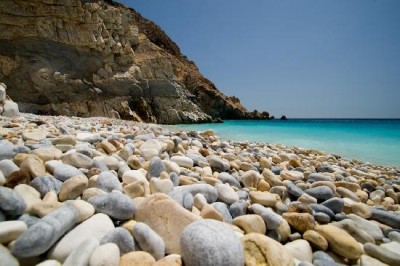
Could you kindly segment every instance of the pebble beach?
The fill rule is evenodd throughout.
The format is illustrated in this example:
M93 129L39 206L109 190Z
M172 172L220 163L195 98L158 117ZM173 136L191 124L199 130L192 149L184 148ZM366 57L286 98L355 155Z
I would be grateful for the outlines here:
M171 131L159 125L96 117L88 118L57 116L42 116L23 113L13 118L0 116L0 265L92 265L164 265L302 265L400 265L400 170L395 167L379 166L356 160L346 160L337 155L306 149L273 144L221 140L213 131Z

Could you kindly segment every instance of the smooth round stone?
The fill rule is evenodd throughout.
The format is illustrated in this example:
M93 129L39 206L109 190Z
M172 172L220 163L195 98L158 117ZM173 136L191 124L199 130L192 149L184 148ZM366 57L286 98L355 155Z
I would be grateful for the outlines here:
M59 261L53 260L45 260L35 266L62 266L61 263L57 262Z
M334 213L340 213L343 211L344 207L344 200L341 198L339 198L335 197L337 198L332 198L327 200L322 203L322 205L328 208Z
M188 211L175 201L166 195L160 193L156 193L145 198L138 206L135 216L136 221L145 223L149 226L164 240L166 248L166 253L170 254L174 253L179 254L181 253L179 243L182 232L185 227L195 221L200 219L200 217ZM168 221L168 223L160 223L160 221Z
M231 229L223 223L213 220L209 220L205 220L197 221L187 226L182 233L180 242L182 259L185 265L222 265L231 266L244 264L244 256L242 244Z
M104 235L100 242L100 244L113 243L117 245L122 255L128 253L132 251L135 251L135 245L134 240L132 236L129 231L123 228L119 227L120 228L116 228Z
M217 189L218 193L218 199L228 204L232 204L240 199L239 198L239 197L233 188L228 184L218 184L214 187Z
M48 192L53 190L54 191L58 194L60 191L63 183L59 180L51 176L41 176L34 178L29 184L30 186L34 188L39 192L41 197L45 197L43 196Z
M329 215L325 214L327 213L320 212L316 212L313 216L314 216L315 221L319 222L320 224L324 224L329 223L331 219L330 219Z
M72 152L62 156L62 162L65 164L71 165L78 168L82 168L89 169L91 168L93 164L93 160L89 157L81 153L76 152Z
M14 191L18 193L23 199L26 205L26 207L25 212L29 212L31 211L33 206L36 204L41 202L41 198L40 194L37 190L30 186L25 184L21 184L14 187Z
M165 244L162 238L154 231L147 225L145 223L137 222L133 228L133 235L135 240L138 244L141 250L145 251L152 255L157 261L165 256Z
M389 265L400 265L400 257L398 253L395 253L386 248L383 248L372 243L366 243L364 246L364 252L368 255L379 260L380 261L385 263Z
M346 219L339 222L333 223L333 225L338 227L344 230L353 237L356 241L364 244L364 243L368 242L375 243L375 240L369 235L364 231L359 229L356 223L349 219Z
M204 195L203 196L207 199L208 204L216 201L218 197L218 192L216 188L208 184L193 184L189 185L174 187L173 190L167 195L176 201L180 204L183 205L183 200L185 195L189 193L193 196L194 196L199 193Z
M287 213L283 213L282 217L294 228L298 231L300 232L304 232L308 230L313 229L316 227L315 219L314 218L311 214L307 213L285 212Z
M39 176L47 175L46 174L46 172L45 167L42 160L38 157L36 155L30 154L23 161L20 166L20 171L24 173L28 173L32 178Z
M28 214L22 214L24 215L20 216L18 220L23 222L29 227L30 227L34 224L40 220L41 219L35 216L32 216Z
M180 167L191 168L194 166L194 163L192 159L188 157L184 156L173 156L169 159L172 161L178 164Z
M107 215L99 213L94 215L88 219L78 225L66 234L51 250L48 255L48 258L57 260L63 262L74 249L87 239L93 237L100 241L104 235L111 231L115 228L111 219Z
M373 208L372 211L372 215L370 219L374 220L389 226L393 228L394 229L400 229L400 216L395 214L388 211L381 210Z
M67 205L73 206L78 209L79 213L78 219L78 223L80 223L86 220L92 216L94 215L95 211L94 207L89 203L87 201L81 200L70 200L63 203Z
M288 180L292 181L303 180L304 176L305 175L301 172L297 171L287 171L285 170L280 172L280 177L281 175L282 180Z
M44 253L68 231L75 225L78 217L78 211L72 207L62 207L45 216L39 221L33 225L21 235L18 238L15 242L12 248L12 252L15 256L23 258L37 256Z
M240 182L234 177L228 173L226 172L222 172L218 175L218 179L222 181L224 183L228 184L233 187L239 188L240 189L241 187Z
M8 266L18 266L20 265L18 261L10 252L7 248L0 244L0 261L1 265Z
M122 179L125 184L129 184L138 181L147 181L147 180L144 173L142 171L138 170L131 170L127 171L123 174Z
M207 157L208 162L211 168L219 172L226 172L230 170L230 166L229 162L215 155L211 155Z
M76 141L75 136L71 135L65 135L63 136L62 136L53 140L52 143L54 145L62 144L71 145L76 145Z
M310 188L305 190L304 192L317 199L319 201L317 202L322 202L331 198L333 198L334 195L332 190L330 187L326 186L317 186L319 187Z
M260 215L254 214L246 214L248 215L244 215L237 217L233 220L233 224L237 226L243 230L246 234L251 233L256 233L265 234L266 230L266 227L264 221L261 217Z
M99 241L95 238L93 237L85 240L80 243L68 256L63 264L63 266L71 266L84 265L88 265L90 258L92 254L99 245Z
M351 211L352 213L357 215L363 218L367 219L371 217L372 215L372 211L371 207L364 203L360 202L355 202L351 204Z
M276 229L281 225L282 221L282 217L274 212L271 208L266 208L259 204L252 204L252 209L256 214L260 215L263 220L264 220L266 227L267 230L274 230Z
M95 249L90 258L89 262L89 266L119 266L120 258L120 251L117 245L113 243L106 243L108 244L101 245Z
M142 251L135 251L126 254L121 257L119 266L130 266L134 265L149 266L154 266L156 265L156 261L149 253Z
M96 183L96 187L106 192L110 192L114 190L121 191L123 190L122 186L117 176L115 176L112 172L108 171L103 171L105 172L101 172L98 177Z
M181 169L179 165L174 162L167 160L163 160L164 165L165 167L165 171L170 174L175 173L177 175L179 175L181 173Z
M150 194L150 190L148 181L146 180L139 180L124 186L123 191L124 189L124 193L133 199L139 197L144 197Z
M307 240L301 239L299 239L288 243L284 245L284 248L291 253L294 258L302 262L305 262L312 263L313 254L312 249L310 245Z
M149 180L151 177L159 177L161 173L161 172L166 171L166 169L164 165L164 162L157 156L151 159L149 164L148 171L147 175Z
M323 213L328 216L330 220L336 219L335 218L335 214L328 208L321 204L311 203L313 204L309 204L309 205L315 213Z
M104 194L95 196L89 199L89 203L95 207L96 212L104 213L108 215L112 218L118 220L126 220L132 218L135 213L136 208L131 198L126 195L115 191L108 194Z
M22 138L26 141L30 140L34 141L38 141L37 142L46 138L48 132L46 131L48 130L40 129L29 129L22 132Z
M245 254L245 265L283 265L294 266L294 260L292 255L278 242L271 238L261 234L254 233L250 233L243 236L241 240Z
M118 170L119 166L119 162L117 158L113 156L109 156L105 155L106 156L97 156L93 158L94 162L99 162L103 164L108 168L106 169L114 170Z
M322 225L318 226L315 230L319 233L328 241L330 249L331 249L336 253L340 255L349 259L358 259L363 253L362 249L357 241L344 230L332 225L328 224L329 225Z
M230 205L229 210L229 211L232 216L232 218L235 218L242 215L245 215L247 210L247 202L244 200L240 200Z
M328 247L328 243L325 238L320 235L317 231L313 230L307 230L303 235L303 239L307 240L309 243L317 249L325 251Z
M23 214L26 208L26 204L22 197L17 193L11 189L4 187L0 187L0 211L7 217L17 217Z
M168 194L173 188L174 187L172 182L169 178L167 179L162 179L153 177L153 178L150 179L149 187L150 185L150 191L152 194L155 193L161 193Z
M37 156L42 160L45 162L47 161L54 160L59 160L62 154L62 151L52 146L48 147L44 147L33 150L32 153L33 154Z
M333 182L333 178L330 176L325 174L317 173L312 173L308 176L307 180L309 181L313 180L314 181L328 181Z
M5 159L0 161L0 170L3 174L5 178L8 178L11 174L20 170L20 169L13 161L8 159Z
M276 198L276 194L274 194L267 192L256 191L252 191L249 193L252 204L253 203L258 203L266 207L275 207L277 201Z
M76 140L82 142L88 142L93 144L94 143L98 142L100 140L100 136L98 134L86 132L78 132L76 136Z
M388 236L390 240L395 241L399 243L400 243L400 232L394 231L393 231L389 233Z
M82 175L77 175L79 176L74 176L65 181L62 185L58 196L59 196L60 201L75 199L81 195L88 186L88 180L86 176Z
M74 176L81 175L83 174L80 170L73 166L65 164L63 164L55 166L54 173L53 172L54 177L63 182Z
M226 204L222 202L215 202L210 205L215 209L222 215L223 219L223 221L227 223L232 224L233 220L233 219L229 211L227 204Z
M387 264L380 261L370 256L363 254L360 258L360 265L365 266L386 266Z
M0 222L0 243L5 244L10 242L16 239L24 232L28 229L27 225L22 221L3 221L5 222Z
M240 176L240 180L246 188L250 188L251 187L256 188L259 182L262 178L262 177L258 172L253 170L248 170L250 171L247 171Z
M14 151L15 146L9 143L0 141L0 160L8 159L12 159L15 155L16 154L15 149Z

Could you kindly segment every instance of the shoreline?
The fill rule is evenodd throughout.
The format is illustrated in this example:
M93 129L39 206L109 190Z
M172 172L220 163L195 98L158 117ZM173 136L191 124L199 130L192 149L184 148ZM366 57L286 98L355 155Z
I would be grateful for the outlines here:
M54 265L87 261L96 265L112 260L111 265L146 262L152 265L194 265L204 262L208 265L220 265L228 259L230 265L238 265L279 261L292 265L302 262L317 265L332 263L359 265L375 264L379 261L390 265L400 263L400 170L396 167L388 167L365 163L357 160L348 160L316 150L259 142L221 140L213 131L171 131L164 126L102 117L89 118L25 114L15 118L0 117L0 200L0 260L12 265L34 265L39 262L53 260Z

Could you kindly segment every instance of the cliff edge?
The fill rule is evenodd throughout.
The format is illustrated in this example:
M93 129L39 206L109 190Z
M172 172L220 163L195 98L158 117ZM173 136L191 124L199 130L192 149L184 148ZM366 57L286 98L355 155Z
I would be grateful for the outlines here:
M10 97L19 104L20 111L42 114L52 114L82 116L103 116L134 120L167 124L209 122L217 118L230 119L268 118L268 113L248 112L236 97L226 97L209 80L202 76L194 63L181 54L178 46L154 23L144 18L134 10L114 1L89 0L3 0L0 3L0 81L7 84Z

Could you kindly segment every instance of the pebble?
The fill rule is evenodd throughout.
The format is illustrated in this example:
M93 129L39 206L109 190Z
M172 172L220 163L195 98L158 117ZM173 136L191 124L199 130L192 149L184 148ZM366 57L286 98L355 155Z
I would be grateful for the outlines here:
M191 168L194 166L194 163L192 159L188 157L184 156L173 156L169 159L173 162L174 162L180 166L180 167Z
M172 181L169 179L161 179L153 177L153 178L150 179L149 187L152 194L157 192L167 194L172 191L174 186Z
M7 217L17 217L23 214L26 208L26 204L21 196L17 193L11 189L4 187L0 187L0 211Z
M118 246L119 250L122 255L130 252L135 251L135 243L133 238L130 232L127 230L123 228L119 227L112 230L105 234L100 241L100 244L114 243Z
M179 243L182 232L186 226L200 219L200 217L186 210L174 200L164 194L157 193L145 198L138 207L135 214L135 221L142 222L149 226L164 240L166 249L164 250L168 254L173 254L171 253L181 254L180 249L181 249ZM160 221L165 221L164 223L160 223Z
M5 141L0 141L0 160L8 159L12 159L15 156L16 152L14 151L14 147L11 143L3 142Z
M78 220L77 222L80 223L86 220L92 216L95 212L93 205L92 205L86 201L78 199L77 200L73 200L65 201L64 203L65 205L69 205L74 207L79 211Z
M293 228L300 232L305 232L305 231L314 229L316 226L315 220L313 216L311 214L307 213L285 212L282 216Z
M80 196L81 196L83 192L88 186L88 180L86 176L84 175L78 175L70 178L63 183L60 189L59 196L59 200L62 201L73 199L75 199Z
M364 245L364 249L365 253L372 257L377 259L389 265L400 265L400 258L399 254L393 252L385 248L383 248L372 243L367 243Z
M24 184L21 184L14 187L14 191L20 195L23 199L26 205L25 213L26 212L31 212L33 206L41 202L41 197L39 192L34 188L28 185Z
M211 203L216 201L218 197L218 192L216 188L208 184L190 184L192 185L188 185L176 187L172 188L174 189L167 195L176 201L180 204L183 205L183 200L185 195L189 193L193 196L194 196L199 193L203 195L206 199L208 203Z
M20 265L18 261L15 257L13 257L9 250L1 244L0 245L0 261L2 265L7 266L18 266Z
M218 199L228 204L232 204L240 199L239 198L239 197L233 188L228 184L218 184L214 187L217 189L218 193Z
M157 156L155 157L153 157L150 161L148 169L148 179L150 179L152 177L159 177L161 173L161 172L166 171L166 168L163 161Z
M346 219L339 222L336 222L331 225L333 225L338 227L344 230L349 234L358 242L363 244L368 242L375 243L375 242L374 238L364 231L359 228L357 224L353 221L349 219Z
M242 174L239 179L243 184L246 188L257 188L257 186L262 177L261 176L257 171L253 170L249 170Z
M243 200L239 200L231 205L230 204L229 211L232 216L232 218L235 218L242 215L245 215L247 210L247 202Z
M215 155L211 155L207 157L207 159L209 164L212 169L218 172L226 172L230 170L230 166L229 162Z
M390 212L377 209L373 209L370 211L372 211L370 219L374 220L389 226L395 229L400 229L400 216L398 215L396 215Z
M138 244L141 250L145 251L152 255L157 261L165 256L165 244L163 239L154 231L146 224L141 222L136 222L133 228L133 236L135 240Z
M96 238L99 241L109 232L115 228L111 219L107 215L99 213L94 215L88 219L78 225L61 238L61 240L53 247L49 253L48 257L62 262L66 259L71 252L84 241L92 237Z
M319 250L326 251L328 248L328 243L324 237L316 231L314 230L307 230L303 235L303 239L307 240L312 246Z
M240 238L244 249L245 261L245 265L283 265L294 266L294 259L290 252L285 249L279 242L271 238L261 234L255 233L249 233Z
M278 228L281 225L282 221L282 217L274 212L271 208L266 208L259 204L256 203L251 205L253 212L261 216L261 217L264 221L267 230L274 230Z
M97 212L104 213L108 215L112 218L118 220L126 220L132 218L135 213L136 208L131 198L126 195L116 191L107 194L103 194L91 197L88 201L92 204Z
M28 229L27 225L22 221L3 221L5 222L0 222L0 243L2 244L6 244L16 239L24 232Z
M343 211L344 207L344 202L342 198L338 198L336 197L327 200L322 203L322 205L328 208L334 213L340 213Z
M99 245L99 241L95 238L93 237L87 239L83 241L77 246L75 248L68 256L65 261L64 260L63 266L73 266L88 265L90 259L92 254Z
M23 140L27 141L28 140L36 141L37 142L46 138L47 135L47 131L42 129L29 129L22 132L22 136Z
M43 218L30 227L25 232L21 234L15 242L11 250L14 255L22 258L38 256L44 253L68 231L75 225L78 217L78 211L72 207L64 207L56 210Z
M274 194L267 192L256 191L252 191L249 193L251 201L254 203L258 203L266 207L275 207L277 201L276 198L276 194Z
M89 262L89 266L119 266L120 260L120 251L117 245L113 243L106 243L108 244L101 245L96 248L93 252L90 258Z
M315 230L319 233L326 239L329 244L330 249L332 249L336 253L346 258L351 259L359 259L363 252L362 249L357 241L344 230L332 225L328 224L329 225L324 225L318 226Z
M302 262L305 262L312 263L313 254L312 249L308 241L307 241L303 239L299 239L288 243L284 245L284 248L291 253L292 256L296 259Z
M319 186L314 188L306 189L304 192L317 199L319 203L329 199L334 197L334 195L332 189L328 186Z
M246 214L248 215L243 215L235 218L234 220L233 218L233 224L237 226L243 230L246 234L251 233L256 233L265 234L266 232L266 227L264 221L261 217L260 215L254 214Z
M108 171L103 171L105 172L101 172L98 177L96 183L96 187L106 192L112 192L113 190L122 191L123 189L121 184L117 176L115 176L112 172Z
M196 221L186 227L183 231L180 240L180 246L182 258L185 265L205 265L203 266L222 265L231 266L244 264L244 251L241 243L239 239L231 229L226 224L213 220L206 219L204 220Z
M62 164L60 165L56 165L53 173L54 177L63 182L70 178L74 176L82 175L83 174L80 170L73 166L66 164Z
M29 184L30 186L34 188L40 193L41 197L42 197L48 192L53 190L54 191L58 194L60 191L63 183L59 180L51 176L41 176L34 178Z
M89 169L91 168L93 164L93 160L89 157L81 153L76 152L72 152L67 154L66 154L61 157L63 163L66 164L73 166L77 168L82 168Z
M119 266L130 266L134 265L149 266L154 266L156 265L156 261L149 253L142 251L135 251L126 254L121 257Z
M223 218L223 221L229 224L232 224L233 220L233 219L229 211L228 206L228 205L222 202L215 202L211 204L211 205L214 209L220 213Z
M6 179L7 178L12 175L11 174L20 170L20 169L13 161L8 159L5 159L0 161L0 170Z

